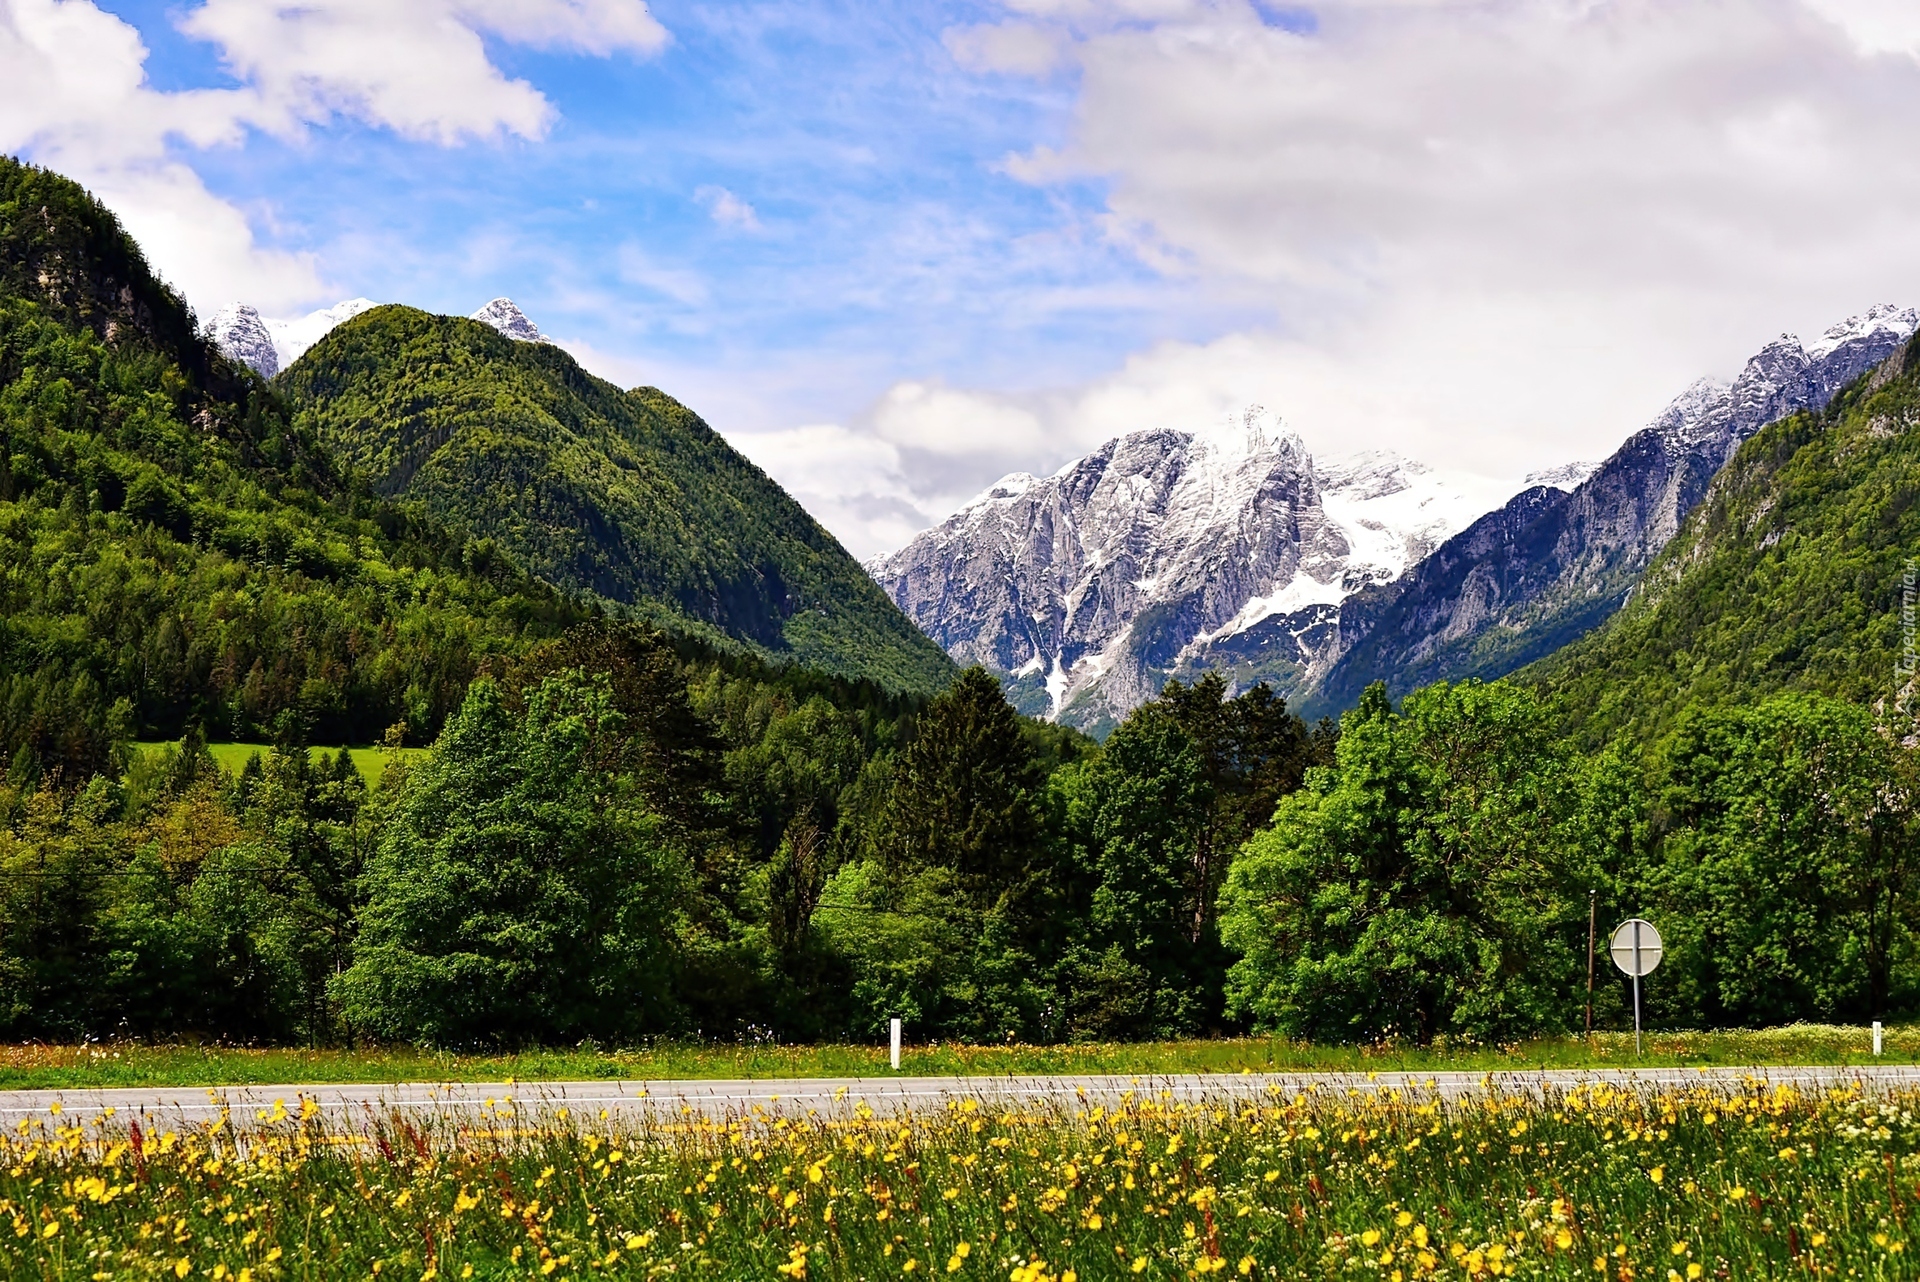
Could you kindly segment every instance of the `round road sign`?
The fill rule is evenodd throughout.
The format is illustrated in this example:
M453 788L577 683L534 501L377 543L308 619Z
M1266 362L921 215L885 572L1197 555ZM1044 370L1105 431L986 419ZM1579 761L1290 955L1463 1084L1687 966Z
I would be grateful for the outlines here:
M1609 947L1614 962L1626 975L1641 977L1648 975L1659 965L1663 955L1663 945L1659 933L1651 923L1639 918L1633 918L1621 924L1611 936Z

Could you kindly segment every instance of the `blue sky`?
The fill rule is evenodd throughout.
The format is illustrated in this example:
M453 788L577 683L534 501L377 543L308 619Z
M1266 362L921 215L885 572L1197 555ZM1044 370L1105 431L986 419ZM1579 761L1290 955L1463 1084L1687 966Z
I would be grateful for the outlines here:
M494 64L540 89L559 114L549 134L436 147L347 120L289 142L255 132L242 147L196 153L193 165L217 196L262 210L276 246L314 253L333 292L465 313L495 294L511 295L550 332L582 340L634 375L763 380L803 400L811 416L851 416L894 378L936 376L1017 388L1090 378L1129 351L1165 334L1204 339L1231 321L1098 235L1099 183L1032 186L1003 172L1006 155L1065 135L1072 82L959 73L942 33L989 16L972 6L689 4L668 0L650 7L674 38L660 56L600 58L489 43ZM209 46L174 30L175 4L105 3L147 38L156 88L232 83ZM780 410L755 396L738 402L736 429L784 426ZM720 202L752 211L750 224L714 217Z
M1325 0L1023 0L883 5L661 0L0 0L0 146L74 173L114 205L203 313L236 300L283 318L354 295L462 314L506 294L600 375L677 394L787 485L858 555L895 547L1007 470L1048 471L1121 430L1203 424L1255 401L1278 411L1320 455L1381 447L1496 480L1610 450L1698 374L1724 374L1781 329L1812 333L1877 301L1920 302L1920 244L1909 227L1920 189L1908 142L1920 111L1920 7L1883 0L1727 0L1682 7L1641 0Z

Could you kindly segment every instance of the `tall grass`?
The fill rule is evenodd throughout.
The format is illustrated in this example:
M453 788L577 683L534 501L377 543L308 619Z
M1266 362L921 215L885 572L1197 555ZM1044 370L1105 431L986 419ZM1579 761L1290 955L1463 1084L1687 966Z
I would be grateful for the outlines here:
M0 1233L11 1224L12 1275L49 1278L402 1279L542 1277L889 1278L928 1276L1067 1282L1144 1276L1380 1279L1528 1277L1654 1279L1917 1276L1909 1227L1920 1192L1920 1097L1753 1086L1644 1095L1600 1085L1540 1099L1492 1096L1448 1106L1413 1093L1312 1092L1254 1102L1183 1105L1153 1094L1073 1111L1006 1111L966 1098L918 1114L785 1117L756 1112L718 1121L681 1113L634 1121L502 1110L475 1118L377 1119L343 1134L301 1105L159 1134L119 1116L31 1120L0 1146Z

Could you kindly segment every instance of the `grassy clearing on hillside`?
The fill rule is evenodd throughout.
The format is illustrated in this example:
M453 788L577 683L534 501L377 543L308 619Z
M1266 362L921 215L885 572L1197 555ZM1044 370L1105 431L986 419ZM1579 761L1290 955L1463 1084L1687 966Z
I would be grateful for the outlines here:
M1799 1276L1914 1277L1907 1215L1920 1190L1920 1095L1705 1089L1649 1095L1600 1086L1546 1099L1480 1098L1454 1107L1400 1094L1311 1093L1236 1104L1176 1104L1145 1091L1113 1110L1004 1112L969 1099L910 1115L688 1120L610 1125L585 1118L376 1119L352 1133L328 1133L317 1114L274 1114L154 1135L120 1119L53 1116L0 1140L0 1226L11 1222L16 1277L211 1279L215 1282L379 1276L410 1279L629 1277L1006 1279L1010 1282L1090 1282L1139 1276L1379 1279L1546 1277L1630 1282Z
M494 1055L458 1055L404 1047L357 1050L246 1049L221 1046L155 1046L123 1044L0 1046L0 1089L422 1081L738 1079L891 1075L886 1047L664 1044L634 1051L550 1050ZM1258 1038L1132 1044L1100 1043L1047 1046L910 1045L903 1050L901 1074L922 1076L1032 1074L1152 1074L1263 1071L1509 1070L1540 1067L1838 1064L1874 1062L1866 1029L1795 1024L1774 1030L1648 1034L1644 1058L1635 1060L1631 1034L1601 1033L1592 1038L1552 1038L1496 1047L1322 1047ZM1887 1029L1882 1063L1920 1063L1920 1025Z
M273 750L273 745L257 743L211 743L206 746L214 761L224 772L237 776L243 769L248 758L257 754L264 760ZM390 750L382 747L347 748L356 769L370 786L380 781ZM398 750L403 761L413 761L431 751L425 748L403 748ZM134 743L135 748L145 751L178 746L172 743ZM323 754L331 758L339 748L314 747L309 749L310 755L316 758Z

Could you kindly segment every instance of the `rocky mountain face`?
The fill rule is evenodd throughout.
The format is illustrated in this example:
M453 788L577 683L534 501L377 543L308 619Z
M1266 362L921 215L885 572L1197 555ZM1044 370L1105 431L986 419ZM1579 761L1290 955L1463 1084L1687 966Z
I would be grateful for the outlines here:
M1532 487L1455 536L1398 581L1373 586L1342 601L1331 650L1338 655L1305 699L1305 711L1336 712L1351 705L1369 682L1384 679L1395 694L1436 680L1502 676L1586 633L1615 612L1741 443L1763 427L1799 411L1822 408L1841 390L1897 351L1920 324L1920 312L1883 305L1835 326L1810 345L1785 334L1756 353L1731 385L1699 380L1587 478L1568 489Z
M1200 433L1153 429L1120 437L1048 478L1010 474L944 523L868 567L898 606L956 659L1001 673L1020 710L1098 731L1157 693L1169 678L1222 668L1243 685L1264 678L1286 692L1299 689L1333 652L1342 600L1369 584L1391 582L1501 496L1393 455L1372 452L1322 466L1273 416L1256 406Z
M253 369L263 377L271 379L280 369L279 355L267 324L255 308L244 304L230 304L216 313L211 323L211 332L216 345L229 357Z

